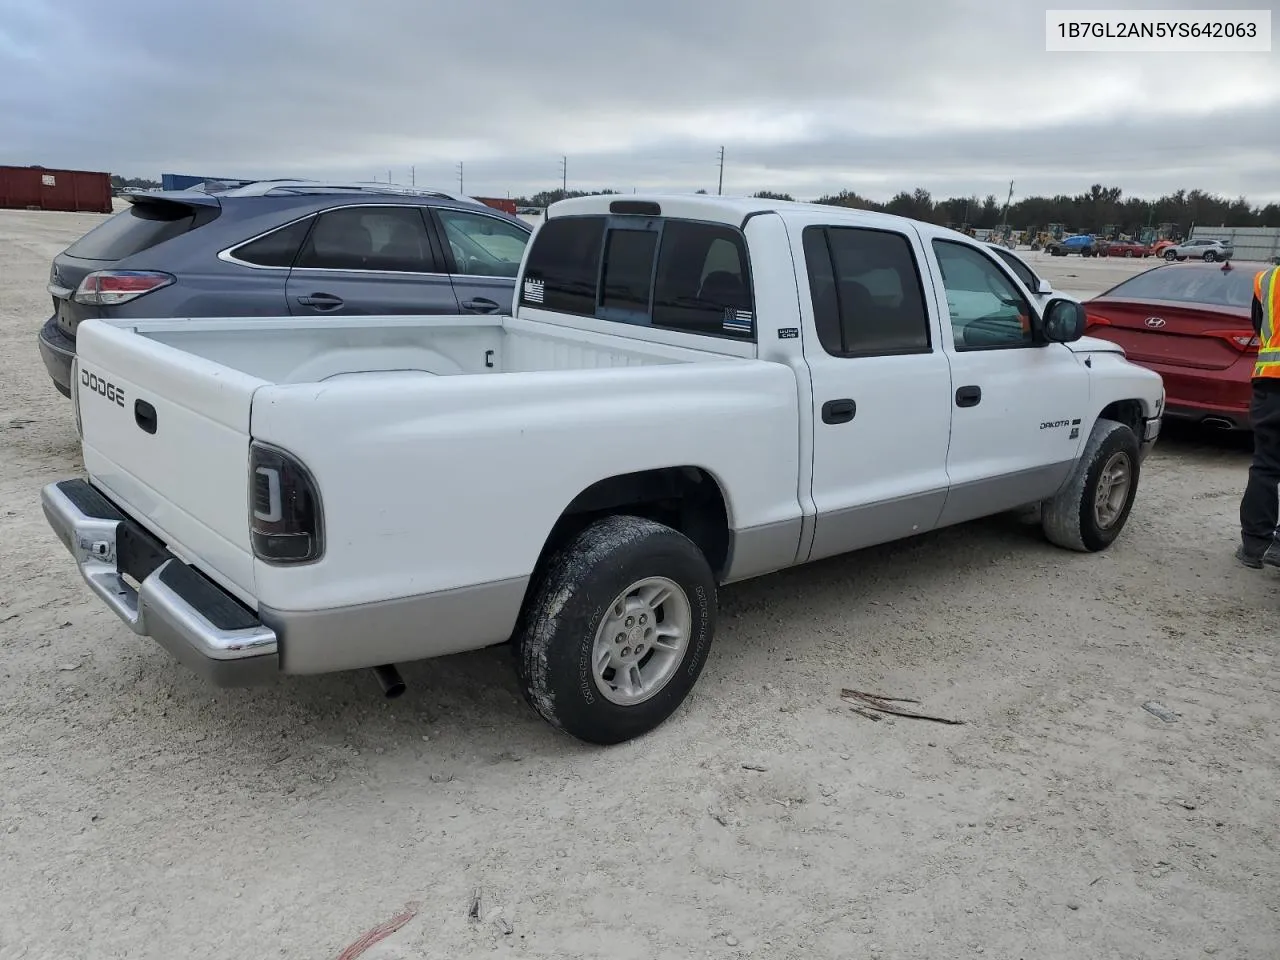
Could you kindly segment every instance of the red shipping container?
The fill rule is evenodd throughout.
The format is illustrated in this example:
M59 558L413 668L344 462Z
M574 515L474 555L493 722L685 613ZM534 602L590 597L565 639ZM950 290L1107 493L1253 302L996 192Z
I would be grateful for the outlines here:
M34 209L79 212L112 213L112 195L109 173L46 169L39 167L22 167L0 166L0 208Z
M516 215L517 207L514 200L497 198L475 197L476 200L492 208L501 210L513 216Z

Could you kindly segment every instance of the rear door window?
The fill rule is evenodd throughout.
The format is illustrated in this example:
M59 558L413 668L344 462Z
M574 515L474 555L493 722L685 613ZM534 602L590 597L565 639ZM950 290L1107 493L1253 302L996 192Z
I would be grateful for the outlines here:
M285 226L231 250L230 255L236 259L259 266L288 268L292 265L314 219L309 217Z
M196 222L196 209L186 204L167 202L145 202L134 204L108 219L72 244L65 252L70 256L86 260L115 261L135 255L191 230Z
M429 273L439 271L431 251L421 211L416 207L370 206L342 208L321 213L305 242L296 264L296 268L359 271Z
M517 274L531 232L517 224L487 215L437 207L435 212L450 248L455 273L476 276L514 278Z
M908 238L892 231L855 227L829 227L811 226L804 229L803 242L817 332L824 349L833 356L850 357L921 353L931 351L929 324L918 267Z

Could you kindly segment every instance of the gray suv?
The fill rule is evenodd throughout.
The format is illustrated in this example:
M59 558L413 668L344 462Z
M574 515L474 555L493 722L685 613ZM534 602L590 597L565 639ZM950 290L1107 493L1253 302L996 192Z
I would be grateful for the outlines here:
M1207 239L1206 238L1186 240L1165 249L1162 255L1166 261L1181 261L1190 258L1201 259L1207 262L1212 262L1230 260L1234 254L1233 242L1229 240Z
M42 358L57 389L69 397L76 328L83 319L102 318L318 315L483 314L511 311L515 277L533 226L469 198L441 192L379 184L269 181L232 186L212 184L189 190L128 193L130 206L90 231L54 258L48 286L54 309L38 335Z

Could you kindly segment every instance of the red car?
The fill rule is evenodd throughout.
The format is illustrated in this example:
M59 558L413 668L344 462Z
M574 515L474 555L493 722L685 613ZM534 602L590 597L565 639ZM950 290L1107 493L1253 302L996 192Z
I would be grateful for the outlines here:
M1125 281L1084 304L1088 315L1086 333L1119 344L1129 360L1162 374L1166 392L1166 416L1183 418L1224 429L1248 429L1252 371L1257 357L1258 341L1250 321L1255 270L1231 266L1192 262L1154 267Z
M1103 256L1111 256L1131 258L1136 257L1142 258L1151 255L1151 250L1147 245L1134 241L1111 241L1102 248Z

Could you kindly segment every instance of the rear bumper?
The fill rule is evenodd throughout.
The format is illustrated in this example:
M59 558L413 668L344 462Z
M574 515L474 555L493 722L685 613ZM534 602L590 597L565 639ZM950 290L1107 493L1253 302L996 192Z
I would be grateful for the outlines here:
M42 360L55 386L61 394L69 398L71 394L71 370L75 352L75 342L58 327L56 318L50 318L43 326L38 335L38 344Z
M178 559L170 556L134 589L117 571L116 544L117 525L126 518L114 505L84 480L68 480L46 486L41 495L43 510L51 527L71 554L89 587L137 634L152 638L182 663L217 687L248 686L271 682L279 675L279 645L276 633L225 592Z

